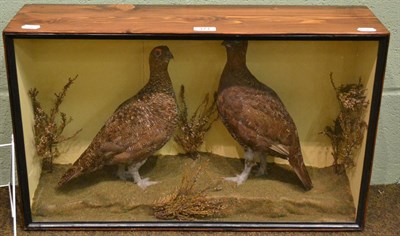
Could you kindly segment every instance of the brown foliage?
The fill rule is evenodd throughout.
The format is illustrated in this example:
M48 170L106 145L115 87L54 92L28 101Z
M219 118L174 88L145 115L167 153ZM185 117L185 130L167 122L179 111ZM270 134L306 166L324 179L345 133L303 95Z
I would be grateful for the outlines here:
M349 168L354 167L354 155L362 143L365 129L367 125L363 120L364 114L368 104L365 94L366 89L362 87L361 78L357 84L347 84L336 87L334 83L332 74L331 72L330 77L332 85L335 90L340 109L340 111L337 117L333 122L333 125L327 126L322 133L326 135L330 138L333 150L332 154L334 159L334 164L337 175L344 173L345 168Z
M153 208L155 217L159 219L170 220L174 219L181 220L190 220L216 217L224 215L224 211L227 207L227 202L223 199L208 198L207 193L210 189L215 188L215 184L211 184L202 189L196 188L196 184L203 173L206 166L199 165L191 168L186 165L185 168L180 186L176 188L173 192L164 197L160 198L155 204ZM206 182L210 183L210 181Z
M76 79L78 77L77 74L74 78L70 78L60 93L55 93L55 99L52 107L48 113L43 109L37 97L38 97L39 92L36 88L30 89L28 93L31 99L34 115L34 126L35 144L37 153L42 159L42 166L44 171L52 171L52 165L54 158L58 157L60 153L57 147L58 143L64 142L76 136L81 130L76 131L74 134L68 137L63 136L62 134L66 126L72 121L72 117L67 118L66 114L60 111L60 107L66 95L67 91Z
M204 98L201 104L200 104L189 119L188 114L188 108L186 103L184 94L185 90L182 84L178 103L179 107L178 130L174 137L174 139L184 150L187 153L192 157L197 157L198 153L197 154L198 149L204 141L205 134L210 129L213 122L218 119L218 115L215 100L210 104L209 94L207 93Z

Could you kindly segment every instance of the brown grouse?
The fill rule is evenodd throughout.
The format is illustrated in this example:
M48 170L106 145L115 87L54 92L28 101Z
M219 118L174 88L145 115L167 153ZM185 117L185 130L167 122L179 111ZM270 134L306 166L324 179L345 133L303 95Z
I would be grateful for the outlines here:
M119 165L118 176L123 179L131 178L143 189L150 185L157 183L147 179L141 179L138 170L144 164L148 157L165 145L172 135L177 123L177 116L178 112L177 108L175 95L170 77L167 70L170 59L173 57L167 46L158 46L152 50L149 58L150 68L150 78L148 82L138 93L121 104L107 121L95 137L89 146L75 162L71 168L63 175L58 184L60 186L79 176L95 171L102 168L107 165Z
M239 185L246 181L250 173L251 169L255 164L254 155L257 154L260 156L260 168L257 173L261 175L265 173L266 169L266 154L287 159L305 188L309 191L312 187L312 183L303 161L299 139L296 127L291 117L277 94L270 88L256 79L251 73L247 67L246 62L246 55L248 42L244 40L222 42L227 52L227 61L222 74L219 85L217 103L218 111L224 124L232 136L244 149L245 166L243 172L235 177L224 178L227 180L235 182Z

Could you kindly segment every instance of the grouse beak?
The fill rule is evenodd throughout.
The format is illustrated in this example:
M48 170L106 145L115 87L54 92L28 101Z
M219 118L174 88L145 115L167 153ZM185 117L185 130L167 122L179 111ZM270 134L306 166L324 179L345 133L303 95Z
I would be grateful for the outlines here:
M172 59L174 58L173 55L169 50L168 53L167 51L165 57L164 61L167 63Z
M229 41L225 40L220 44L228 48L232 46L231 45Z
M172 53L170 52L169 51L167 55L168 59L174 59L174 57Z

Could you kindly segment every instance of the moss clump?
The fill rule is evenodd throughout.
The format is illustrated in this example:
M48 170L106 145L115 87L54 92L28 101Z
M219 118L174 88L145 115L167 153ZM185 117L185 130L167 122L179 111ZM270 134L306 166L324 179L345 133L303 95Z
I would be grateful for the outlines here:
M43 108L37 97L38 97L39 91L35 88L30 89L28 93L30 97L32 104L34 115L34 139L37 153L40 158L41 156L42 166L42 171L51 172L53 167L53 160L61 154L56 146L76 136L81 130L76 131L73 135L67 137L62 135L66 126L72 121L72 117L67 118L66 114L60 111L60 107L66 95L67 91L77 78L77 75L73 78L69 78L67 84L63 88L61 92L54 94L55 98L53 105L48 114Z
M224 211L227 207L227 202L223 199L208 198L207 192L216 186L212 184L202 189L197 189L196 184L203 173L205 166L199 165L192 167L186 165L184 171L180 186L176 188L173 192L164 197L160 198L155 204L153 208L155 217L159 219L170 220L174 219L181 220L191 220L208 218L213 217L218 217L224 215Z
M218 115L215 100L210 104L209 94L206 94L203 100L189 119L188 114L188 109L187 105L185 101L185 89L183 85L181 85L180 94L178 103L179 107L178 130L174 136L174 140L184 149L184 151L192 157L198 157L198 149L204 141L205 134L208 132L211 127L213 122L218 119Z
M337 99L339 104L340 111L337 117L331 126L326 126L325 129L322 133L328 136L331 142L333 150L332 154L334 159L335 173L340 174L344 173L345 169L348 168L354 167L354 155L361 145L367 125L363 119L368 103L366 100L365 90L360 78L357 84L347 84L336 87L334 83L332 74L331 72L330 77L332 85L335 90Z

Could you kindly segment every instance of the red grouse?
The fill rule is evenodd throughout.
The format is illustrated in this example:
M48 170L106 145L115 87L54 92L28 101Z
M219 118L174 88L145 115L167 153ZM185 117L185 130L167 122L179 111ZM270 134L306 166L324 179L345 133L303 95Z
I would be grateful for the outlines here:
M222 43L226 47L227 55L227 61L222 74L219 85L217 101L218 111L223 122L226 127L235 140L244 148L245 167L241 174L224 179L235 182L239 185L246 181L250 173L251 169L255 164L254 155L257 154L260 156L260 168L257 173L261 175L266 172L266 154L287 159L306 190L312 189L312 183L303 161L299 139L296 127L291 117L276 92L256 79L248 69L246 63L246 55L248 42L245 40L227 40Z
M63 175L58 184L60 186L79 176L95 171L102 168L107 165L119 165L118 176L123 179L132 178L137 185L143 189L150 185L157 183L147 179L141 179L138 170L144 164L148 157L165 145L172 135L177 123L177 116L178 112L175 95L170 77L167 69L170 59L173 57L167 46L158 46L151 51L149 60L150 66L150 78L147 84L134 96L125 101L119 106L94 138L89 146L75 162L71 168Z

